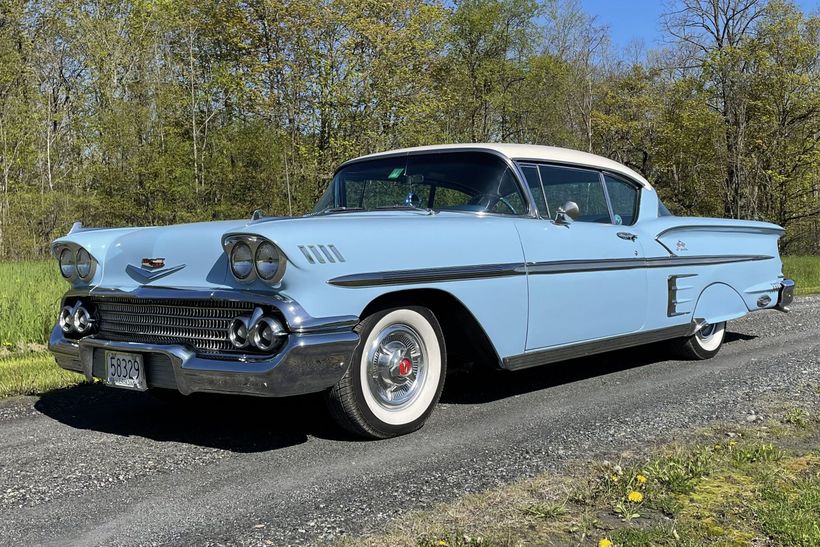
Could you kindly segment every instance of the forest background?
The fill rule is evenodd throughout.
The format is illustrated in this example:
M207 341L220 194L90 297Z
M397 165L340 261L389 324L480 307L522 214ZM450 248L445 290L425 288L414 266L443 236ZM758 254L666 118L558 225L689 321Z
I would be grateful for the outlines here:
M258 207L270 214L298 215L309 211L341 161L358 155L399 147L437 143L502 141L555 145L585 150L623 162L647 177L674 213L768 220L786 227L782 252L820 255L820 17L784 0L671 0L660 22L663 44L648 50L637 43L615 48L606 29L575 0L465 0L453 2L405 0L94 0L0 0L0 260L46 257L49 243L78 219L88 226L152 225L249 216Z

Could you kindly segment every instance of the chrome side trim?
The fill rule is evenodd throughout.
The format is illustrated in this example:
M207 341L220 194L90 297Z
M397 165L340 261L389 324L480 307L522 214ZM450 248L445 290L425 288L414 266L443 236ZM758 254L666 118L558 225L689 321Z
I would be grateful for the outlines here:
M784 229L780 227L766 227L751 225L738 224L736 225L677 225L663 230L656 235L657 240L667 233L677 231L689 231L726 232L764 234L781 235L784 233Z
M505 357L502 361L503 368L511 370L518 370L571 359L637 346L674 338L690 336L695 332L696 328L695 324L690 322L682 325L629 334L616 337L572 344L554 348L549 348L527 352L515 356Z
M540 275L647 268L679 267L722 264L773 259L773 257L762 255L727 255L717 256L682 257L681 256L640 258L575 260L528 263L513 263L463 266L361 273L342 276L328 280L328 284L344 287L358 287L428 283L523 275Z
M532 263L526 264L526 271L530 274L545 274L587 272L647 268L682 267L689 266L710 265L765 260L770 260L774 257L763 255L725 255L723 256L704 256L684 257L680 256L662 257L611 259L577 260Z
M521 270L522 263L509 263L507 264L498 264L463 266L408 270L390 271L354 274L337 277L329 280L329 284L342 287L359 287L443 282L461 280L501 277L526 274L525 270Z

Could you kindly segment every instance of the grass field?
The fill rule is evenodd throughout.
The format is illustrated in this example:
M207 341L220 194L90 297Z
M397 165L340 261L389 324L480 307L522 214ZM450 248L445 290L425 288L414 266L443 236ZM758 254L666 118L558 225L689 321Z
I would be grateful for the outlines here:
M610 461L582 462L563 475L547 474L479 494L472 494L448 504L442 504L429 511L405 515L381 533L350 544L375 546L458 547L538 545L598 545L602 547L698 546L703 545L782 545L810 547L820 545L820 418L816 409L790 408L776 421L751 425L725 424L687 435L688 439L654 449L644 457Z
M61 296L68 286L60 276L55 260L0 263L0 360L0 397L18 394L40 392L80 380L80 376L60 371L44 351L48 336L58 314ZM797 281L798 294L820 293L820 257L807 256L799 257L784 257L784 273Z
M820 257L814 256L788 256L784 258L784 275L793 279L797 282L797 294L811 294L820 293Z
M22 349L30 344L45 345L58 313L62 294L67 290L68 286L59 274L55 260L42 261L8 262L0 263L0 346L9 349Z

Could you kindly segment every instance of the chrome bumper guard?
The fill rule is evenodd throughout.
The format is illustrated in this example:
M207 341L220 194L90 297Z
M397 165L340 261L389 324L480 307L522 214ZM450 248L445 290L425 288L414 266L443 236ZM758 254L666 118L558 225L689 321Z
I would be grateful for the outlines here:
M289 335L287 343L276 355L266 360L201 358L188 348L178 345L162 345L104 340L89 336L78 341L65 338L59 327L55 327L51 333L49 348L61 368L83 373L90 382L95 377L94 354L100 350L111 350L138 353L148 356L164 356L170 364L173 376L171 385L154 383L153 387L174 387L184 394L203 392L279 397L318 392L335 385L345 373L351 355L358 341L358 336L354 331L303 334L295 333ZM153 384L149 370L149 388ZM98 369L96 377L102 376Z
M791 279L784 279L782 282L779 290L778 301L775 309L784 312L789 312L789 306L793 301L794 296L795 282Z

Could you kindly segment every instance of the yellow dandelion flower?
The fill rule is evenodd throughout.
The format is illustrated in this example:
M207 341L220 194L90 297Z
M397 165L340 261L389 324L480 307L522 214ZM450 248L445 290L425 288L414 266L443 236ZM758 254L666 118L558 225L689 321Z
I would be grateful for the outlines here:
M613 547L613 542L607 538L601 538L598 543L598 547Z
M637 477L635 477L635 480L642 484L646 484L646 477L640 474L639 473Z
M632 491L628 493L627 499L631 502L638 503L642 502L644 497L642 493L637 491Z
M447 541L443 539L440 539L437 541L437 545L447 547L448 545Z
M614 474L610 476L610 480L613 482L618 482L619 478L619 476L615 474Z

